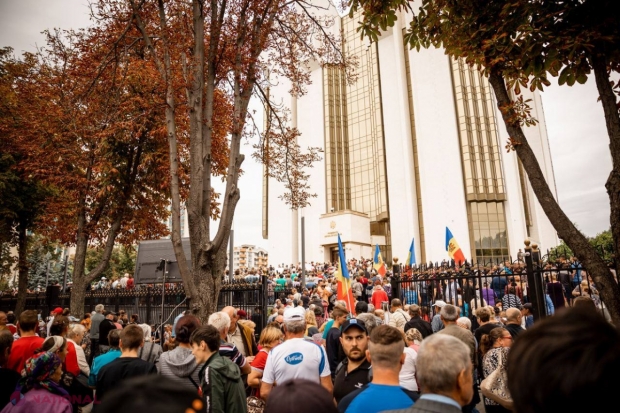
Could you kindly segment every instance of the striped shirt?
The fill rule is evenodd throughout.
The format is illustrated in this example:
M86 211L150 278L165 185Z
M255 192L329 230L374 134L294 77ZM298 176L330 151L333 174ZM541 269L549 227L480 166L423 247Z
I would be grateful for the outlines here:
M242 368L246 365L246 360L242 353L238 349L233 343L229 343L221 341L219 350L219 354L223 357L230 359L234 363L240 367L238 368Z

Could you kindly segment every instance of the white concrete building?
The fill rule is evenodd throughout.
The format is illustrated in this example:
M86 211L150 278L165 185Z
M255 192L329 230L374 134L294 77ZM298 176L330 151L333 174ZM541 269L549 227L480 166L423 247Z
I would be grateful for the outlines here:
M440 261L448 257L445 247L445 231L448 226L468 259L487 261L515 257L527 237L544 249L558 245L557 235L538 203L516 156L503 148L508 137L488 82L476 70L450 58L440 49L409 50L402 38L411 16L401 15L394 28L382 34L377 44L361 39L356 30L358 19L338 18L334 30L344 34L343 53L357 55L359 63L359 78L355 85L347 85L339 68L312 65L309 93L298 99L290 96L288 80L274 77L271 95L291 108L292 124L301 131L300 147L318 146L324 149L323 159L310 170L311 192L319 194L304 211L293 211L278 198L286 189L271 178L263 184L263 237L268 239L271 264L301 262L301 218L305 224L305 256L307 262L334 260L337 252L337 234L340 233L348 258L370 257L375 244L379 244L386 263L395 256L405 261L412 237L415 241L417 262ZM540 95L524 92L526 98L532 98L532 114L539 122L537 126L526 128L526 135L537 156L552 192L556 193L555 182Z

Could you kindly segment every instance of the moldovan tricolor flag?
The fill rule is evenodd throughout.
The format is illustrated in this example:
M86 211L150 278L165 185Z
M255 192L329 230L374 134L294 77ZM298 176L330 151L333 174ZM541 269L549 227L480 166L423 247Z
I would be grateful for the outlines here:
M350 313L355 314L354 300L351 285L348 269L344 252L339 233L338 235L338 241L339 257L337 270L335 274L337 282L337 300L341 300L345 302Z
M454 237L448 227L446 227L446 249L451 259L455 261L456 265L461 265L465 262L465 258L463 253L459 245Z
M414 244L414 240L413 238L410 246L406 263L407 266L412 267L416 263L415 250Z
M379 247L377 243L376 245L375 252L374 256L373 265L374 268L381 277L384 277L386 273L386 269L385 264L382 258L381 252Z

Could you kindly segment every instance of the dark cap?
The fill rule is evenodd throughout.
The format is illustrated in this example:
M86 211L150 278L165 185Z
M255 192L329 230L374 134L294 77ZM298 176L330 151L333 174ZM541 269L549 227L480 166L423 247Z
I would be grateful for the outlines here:
M346 320L343 324L341 330L342 333L346 332L349 329L353 327L357 327L357 328L361 329L368 334L368 331L365 325L364 321L363 321L359 319L351 318L353 319Z
M107 310L109 311L104 311L104 316L111 315L118 315L113 311L111 311Z
M526 303L523 305L523 309L527 309L531 311L533 307L531 303Z

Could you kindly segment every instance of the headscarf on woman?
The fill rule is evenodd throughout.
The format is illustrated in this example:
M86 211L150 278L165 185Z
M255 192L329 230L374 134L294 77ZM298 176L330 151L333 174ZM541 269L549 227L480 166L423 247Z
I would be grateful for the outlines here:
M36 357L30 358L25 364L24 375L18 382L15 391L11 399L11 404L16 405L24 396L24 394L33 389L45 389L56 395L67 396L68 392L55 382L51 378L58 368L62 363L61 359L53 352L48 351Z

